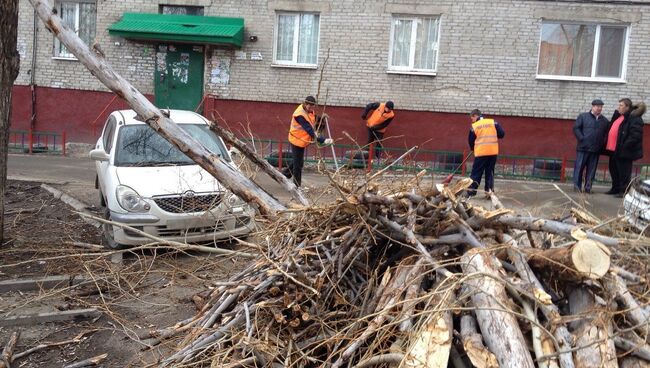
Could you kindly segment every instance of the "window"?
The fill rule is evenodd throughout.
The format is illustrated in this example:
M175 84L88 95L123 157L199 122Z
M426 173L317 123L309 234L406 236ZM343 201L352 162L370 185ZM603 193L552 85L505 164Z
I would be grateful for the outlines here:
M276 32L274 48L274 63L280 65L287 65L313 67L317 65L319 37L319 15L311 13L278 13L276 23Z
M392 20L389 62L389 71L431 74L435 73L438 55L439 35L439 17L394 16Z
M200 6L187 6L165 5L159 5L159 12L162 14L186 15L204 16L204 8Z
M112 148L113 143L113 139L116 127L116 121L115 117L111 116L107 121L104 129L103 136L103 144L105 152L110 153Z
M58 4L59 13L64 23L78 35L82 41L89 45L94 41L96 29L96 4L94 0L90 1L85 1L80 0L76 1L60 1ZM75 59L74 55L66 49L66 47L55 37L55 49L54 56L57 57Z
M555 79L607 81L623 81L625 77L625 71L628 27L620 25L572 24L547 22L543 24L539 51L538 78Z

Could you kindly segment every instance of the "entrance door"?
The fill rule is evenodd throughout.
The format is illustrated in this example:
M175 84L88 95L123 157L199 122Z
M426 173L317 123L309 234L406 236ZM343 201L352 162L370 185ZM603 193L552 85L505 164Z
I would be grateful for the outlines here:
M181 45L168 45L160 44L157 49L156 58L155 87L155 105L160 108L170 108L195 111L201 102L203 95L204 50L203 46Z

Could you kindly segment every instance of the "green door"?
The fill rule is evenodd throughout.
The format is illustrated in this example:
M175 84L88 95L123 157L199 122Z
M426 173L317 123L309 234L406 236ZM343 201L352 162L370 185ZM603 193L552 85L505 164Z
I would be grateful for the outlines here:
M160 44L157 50L156 56L155 89L155 103L157 107L178 109L195 111L201 102L203 96L204 46L180 45L166 45Z

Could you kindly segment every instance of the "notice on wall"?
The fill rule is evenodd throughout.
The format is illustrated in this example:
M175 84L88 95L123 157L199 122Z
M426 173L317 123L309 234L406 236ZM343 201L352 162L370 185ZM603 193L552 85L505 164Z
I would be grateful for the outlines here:
M236 51L235 54L235 58L238 60L246 60L247 58L247 53L243 51Z
M226 57L212 57L212 67L210 75L210 79L211 83L219 85L228 85L230 76L230 59Z
M262 53L260 52L251 52L251 60L259 60L259 61L263 60Z

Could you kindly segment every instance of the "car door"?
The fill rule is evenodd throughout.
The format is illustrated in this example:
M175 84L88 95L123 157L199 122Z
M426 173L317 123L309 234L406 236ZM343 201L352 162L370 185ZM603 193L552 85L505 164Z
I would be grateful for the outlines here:
M109 168L112 162L112 153L117 127L117 119L112 115L108 118L104 127L101 139L99 140L96 148L104 150L111 158L107 161L96 161L96 169L98 178L99 188L105 196L104 185L107 179L107 175L109 175Z

